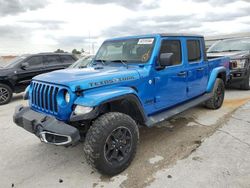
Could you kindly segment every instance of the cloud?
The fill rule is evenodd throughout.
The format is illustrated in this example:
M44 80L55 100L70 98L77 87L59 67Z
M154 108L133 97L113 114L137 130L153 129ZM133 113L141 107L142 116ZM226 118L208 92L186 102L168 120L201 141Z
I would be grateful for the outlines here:
M28 24L34 24L38 25L37 29L44 29L57 30L61 28L61 25L68 23L67 22L60 20L22 20L18 22Z
M21 40L29 36L31 32L30 31L28 28L20 26L6 25L0 25L0 37L1 41L6 40L13 40L13 42L16 40Z
M217 11L208 11L203 14L196 14L192 13L184 15L175 15L153 16L143 16L135 18L131 18L126 20L119 25L111 27L103 31L103 36L108 37L119 36L140 34L155 33L167 32L182 33L182 32L186 33L190 32L192 33L196 33L200 32L204 34L213 33L217 33L217 28L206 28L207 23L222 22L232 21L244 17L249 16L250 6L242 8L238 8L237 10L228 12Z
M154 9L159 7L159 3L158 5L159 0L155 0L154 2L151 2L147 4L144 3L143 0L123 0L119 1L115 0L68 0L68 2L75 3L85 3L101 5L102 4L109 4L111 3L116 4L123 7L134 10L137 9L141 8L144 9Z
M244 1L249 3L249 0L191 0L194 2L201 2L199 3L207 2L215 6L228 4L240 1Z
M0 16L14 15L19 13L24 12L31 10L37 10L37 9L45 7L48 3L46 0L10 0L0 0Z
M63 46L81 46L87 43L88 43L88 37L84 36L63 36L57 37L51 36L51 38L55 40L56 42L57 40L57 43Z
M202 26L202 24L191 19L195 16L191 14L190 15L186 15L170 16L170 15L154 17L146 17L148 16L131 19L128 19L120 25L112 27L106 30L102 33L102 35L108 37L119 36L130 35L141 34L154 33L171 32L175 32L175 33L192 31L194 29Z
M247 16L249 16L250 5L249 7L245 7L240 9L237 9L237 11L223 12L207 12L203 18L199 18L200 21L207 22L212 22L227 21L231 21L235 19Z

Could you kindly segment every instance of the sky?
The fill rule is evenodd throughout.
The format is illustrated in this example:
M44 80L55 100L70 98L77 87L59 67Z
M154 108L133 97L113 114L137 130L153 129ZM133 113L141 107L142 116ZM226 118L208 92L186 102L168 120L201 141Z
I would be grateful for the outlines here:
M74 48L93 52L93 48L96 50L106 38L139 34L168 32L171 33L194 33L209 36L242 32L250 32L250 0L119 0L34 0L0 0L0 54L16 54L46 52L54 51L59 48L70 52Z

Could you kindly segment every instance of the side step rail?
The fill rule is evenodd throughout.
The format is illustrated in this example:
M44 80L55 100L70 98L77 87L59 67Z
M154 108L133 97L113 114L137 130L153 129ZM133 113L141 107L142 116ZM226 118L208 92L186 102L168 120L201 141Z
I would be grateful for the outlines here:
M186 110L196 106L206 101L212 97L212 93L208 93L201 96L191 100L185 103L169 109L155 115L149 116L149 117L145 124L147 125L145 126L151 127L155 124L161 122L170 118Z

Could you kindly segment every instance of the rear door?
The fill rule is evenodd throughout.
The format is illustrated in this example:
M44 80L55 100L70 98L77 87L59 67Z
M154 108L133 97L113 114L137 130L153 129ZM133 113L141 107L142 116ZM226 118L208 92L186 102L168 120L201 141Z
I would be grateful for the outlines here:
M55 70L64 69L65 67L63 63L62 62L61 57L60 59L59 55L46 55L48 56L44 56L44 62L46 70L46 72L50 72Z
M186 56L188 64L188 78L187 76L188 88L187 95L189 99L195 97L196 97L205 93L208 81L208 73L209 75L208 63L206 59L205 51L204 46L204 40L201 38L188 38L186 42Z
M155 81L156 86L155 97L156 107L157 109L161 109L168 108L182 102L186 100L187 96L186 90L187 86L187 73L182 52L183 50L183 40L180 40L180 38L166 38L162 40L161 44L161 48L159 54L164 53L173 53L174 64L171 66L165 67L164 69L156 70Z

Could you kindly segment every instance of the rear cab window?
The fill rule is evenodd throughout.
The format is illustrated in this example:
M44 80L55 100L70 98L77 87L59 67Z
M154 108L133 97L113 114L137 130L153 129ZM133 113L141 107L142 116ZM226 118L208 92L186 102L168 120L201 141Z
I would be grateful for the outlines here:
M187 42L187 48L188 62L191 63L198 63L202 60L201 45L200 40L198 39L188 39Z

